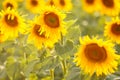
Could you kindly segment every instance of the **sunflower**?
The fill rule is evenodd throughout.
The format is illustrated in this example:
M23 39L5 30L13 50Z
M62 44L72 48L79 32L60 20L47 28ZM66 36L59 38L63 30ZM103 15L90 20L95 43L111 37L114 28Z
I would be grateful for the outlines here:
M91 77L93 74L94 73L96 73L97 76L103 75L101 74L107 75L111 73L114 73L117 68L118 62L116 60L120 58L120 56L116 54L115 55L115 51L113 47L114 47L114 44L109 41L103 41L103 39L99 39L98 37L92 37L92 39L87 36L86 36L82 38L80 38L81 47L80 45L79 51L75 54L75 57L74 61L76 62L77 66L79 66L81 69L82 70L87 74L90 74Z
M82 0L82 4L83 8L86 12L91 13L98 10L98 0Z
M113 19L112 20L112 21L107 23L105 27L104 34L106 36L110 38L111 40L117 42L115 43L120 43L120 21L118 17Z
M40 8L43 8L44 4L45 6L44 0L26 0L26 8L33 13L39 13Z
M22 16L18 14L18 12L12 9L12 11L9 7L8 9L4 11L2 10L0 13L1 19L0 19L1 33L2 33L6 36L8 37L15 38L18 36L18 33L24 33L25 28L26 26L24 22L25 21L23 17L20 17Z
M62 10L69 11L72 9L72 4L71 0L53 0L56 7L57 7Z
M41 49L43 46L46 47L52 48L54 46L55 40L54 42L54 37L46 37L45 33L46 35L46 32L42 32L41 34L41 27L42 27L40 23L37 23L37 18L35 18L34 21L31 21L30 26L31 26L29 31L30 33L28 37L28 43L32 43L33 44L39 49Z
M57 9L53 6L48 6L50 7L45 7L44 9L40 11L40 15L41 14L38 19L38 23L41 23L42 27L41 26L42 30L41 32L46 31L46 35L47 37L50 36L55 36L53 37L57 40L61 38L61 32L63 36L64 34L65 36L66 31L65 27L63 26L65 26L65 22L62 20L65 18L65 14L61 13L63 12L58 11L58 9Z
M119 6L120 4L119 0L99 0L99 4L100 12L103 14L110 16L115 16L119 14L120 8Z
M47 0L46 3L47 6L55 6L54 0Z
M5 0L3 3L3 8L6 9L9 7L12 9L17 9L18 5L16 1L12 0Z

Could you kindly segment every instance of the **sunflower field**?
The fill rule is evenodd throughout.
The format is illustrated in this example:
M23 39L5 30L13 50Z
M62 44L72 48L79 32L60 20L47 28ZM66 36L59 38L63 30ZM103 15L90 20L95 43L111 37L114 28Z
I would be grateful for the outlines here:
M0 0L0 80L120 80L120 0Z

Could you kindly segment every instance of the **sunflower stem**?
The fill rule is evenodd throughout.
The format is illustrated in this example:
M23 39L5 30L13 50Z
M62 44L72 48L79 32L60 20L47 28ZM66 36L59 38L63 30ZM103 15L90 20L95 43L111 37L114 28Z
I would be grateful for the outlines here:
M63 60L61 57L61 63L60 61L63 72L64 75L63 80L65 79L67 73L67 69L66 60Z
M50 69L51 80L54 80L54 69Z
M63 36L61 32L61 43L63 46Z

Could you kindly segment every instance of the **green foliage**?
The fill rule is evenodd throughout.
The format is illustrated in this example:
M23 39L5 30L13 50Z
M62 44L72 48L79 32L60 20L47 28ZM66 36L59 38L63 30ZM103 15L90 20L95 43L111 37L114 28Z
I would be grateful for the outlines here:
M56 44L55 48L56 52L60 55L67 53L69 53L73 48L73 42L69 40L67 40L64 45L63 45L59 43Z

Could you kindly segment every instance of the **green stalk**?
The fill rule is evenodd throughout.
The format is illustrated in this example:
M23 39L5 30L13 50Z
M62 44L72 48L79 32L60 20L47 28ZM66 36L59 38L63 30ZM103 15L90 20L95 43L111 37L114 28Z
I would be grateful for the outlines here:
M54 80L54 69L50 69L51 80Z

